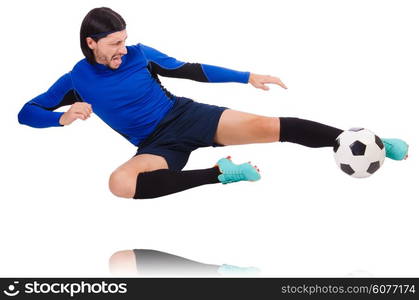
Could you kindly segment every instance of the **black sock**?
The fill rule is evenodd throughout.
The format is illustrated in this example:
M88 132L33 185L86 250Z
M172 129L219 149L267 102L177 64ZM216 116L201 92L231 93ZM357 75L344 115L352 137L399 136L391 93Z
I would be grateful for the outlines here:
M297 118L281 117L280 120L280 142L290 142L300 144L309 147L332 147L338 135L343 132L343 130L308 120L301 119Z
M137 177L136 191L133 199L146 199L159 197L171 194L195 187L206 184L219 183L218 176L221 174L218 167L209 168L209 169L183 171L175 171L167 169L162 169L150 172L140 173Z

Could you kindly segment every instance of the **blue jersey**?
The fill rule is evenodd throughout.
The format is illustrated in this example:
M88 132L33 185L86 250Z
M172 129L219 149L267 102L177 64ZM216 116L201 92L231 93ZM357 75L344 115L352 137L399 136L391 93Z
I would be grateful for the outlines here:
M86 59L79 61L72 70L61 77L44 93L27 102L20 111L18 117L19 122L33 127L41 128L60 126L59 120L63 112L53 112L60 107L83 101L91 104L93 112L112 128L126 138L136 146L149 136L173 105L175 97L162 86L157 75L169 77L184 78L204 82L234 82L247 83L250 73L237 71L220 67L203 64L183 62L142 44L127 46L127 54L122 57L122 63L118 69L112 69L102 64L89 64Z

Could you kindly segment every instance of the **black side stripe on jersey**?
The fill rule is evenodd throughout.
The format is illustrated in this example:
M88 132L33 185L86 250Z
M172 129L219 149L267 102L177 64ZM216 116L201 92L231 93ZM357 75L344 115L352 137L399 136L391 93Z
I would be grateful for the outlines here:
M207 82L209 81L202 69L202 65L198 63L184 63L181 67L174 69L166 69L157 64L153 62L150 62L151 68L152 73L156 73L162 76L189 79L201 82Z
M72 90L69 90L58 104L50 108L44 107L36 103L31 103L29 104L34 105L40 107L49 111L53 111L58 108L64 106L73 104L76 102L83 102L80 97L80 96L75 90L71 89Z
M166 95L168 97L171 99L174 99L175 96L166 89L162 84L157 75L156 70L156 69L152 67L151 63L150 62L147 66L147 68L149 71L151 75L156 81L159 84L163 91Z

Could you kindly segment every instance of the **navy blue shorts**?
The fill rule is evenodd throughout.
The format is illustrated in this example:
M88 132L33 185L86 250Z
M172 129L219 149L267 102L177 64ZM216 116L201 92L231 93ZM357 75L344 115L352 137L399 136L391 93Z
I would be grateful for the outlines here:
M164 157L170 170L182 170L187 162L191 152L198 148L212 146L222 146L213 142L221 115L227 108L211 105L196 102L188 98L182 97L176 97L174 105L152 133L140 144L135 156L141 154L152 154Z

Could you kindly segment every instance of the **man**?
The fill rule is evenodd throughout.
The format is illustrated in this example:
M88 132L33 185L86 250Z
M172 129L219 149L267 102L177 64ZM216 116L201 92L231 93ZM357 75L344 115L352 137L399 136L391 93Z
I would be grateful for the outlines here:
M296 118L268 117L241 112L217 106L198 103L186 98L174 96L161 85L158 75L170 77L183 78L204 82L232 82L249 83L258 89L269 90L267 84L276 84L287 89L279 78L239 71L203 64L182 62L143 44L124 46L127 35L126 24L121 16L109 8L103 7L91 10L83 20L80 33L81 48L85 58L77 63L71 71L63 76L47 91L25 104L18 116L20 123L39 128L69 125L77 119L87 120L93 111L112 128L138 147L136 155L115 170L110 177L109 186L112 193L120 197L140 199L153 198L170 194L205 184L216 183L230 183L244 180L253 181L260 179L259 169L247 163L236 165L228 158L220 159L214 167L201 170L182 171L192 151L200 147L288 141L311 147L331 147L342 130L315 122ZM383 139L387 157L400 160L407 157L408 145L399 139ZM54 112L59 106L72 105L67 112Z

